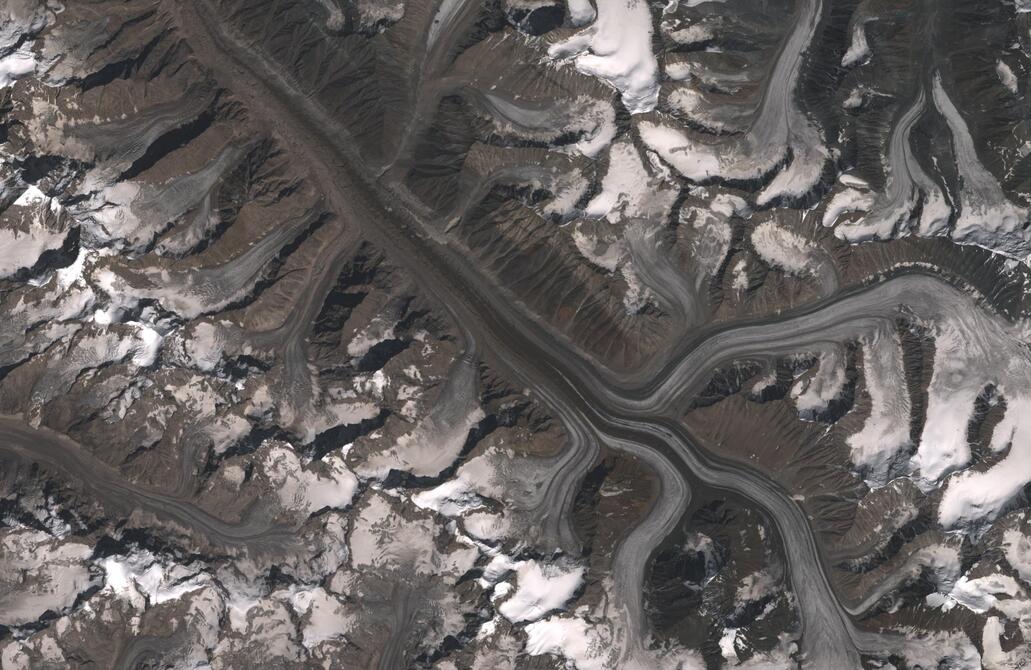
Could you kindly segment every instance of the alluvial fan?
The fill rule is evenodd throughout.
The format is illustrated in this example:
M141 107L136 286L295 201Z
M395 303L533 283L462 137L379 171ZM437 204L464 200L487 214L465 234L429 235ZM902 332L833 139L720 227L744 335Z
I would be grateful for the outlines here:
M0 0L0 668L419 668L443 670L787 668L1031 668L1031 102L1031 0Z

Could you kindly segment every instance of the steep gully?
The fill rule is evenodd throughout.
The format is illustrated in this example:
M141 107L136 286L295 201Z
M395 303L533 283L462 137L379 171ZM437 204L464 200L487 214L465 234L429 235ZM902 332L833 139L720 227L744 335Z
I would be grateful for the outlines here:
M636 388L623 388L548 328L515 306L514 301L472 268L452 246L431 240L395 192L366 180L376 172L363 166L343 130L309 98L295 93L288 78L268 63L263 55L233 39L204 2L182 2L171 7L192 48L218 79L274 131L287 150L303 158L331 207L347 221L369 222L362 232L406 266L420 283L478 341L497 366L535 391L567 426L584 452L590 452L598 442L639 455L657 471L665 502L657 505L617 550L614 568L615 587L623 609L628 664L636 664L646 639L641 589L647 559L683 513L690 494L685 482L694 477L710 486L736 492L764 511L778 530L804 625L801 649L805 666L817 668L858 668L860 652L882 654L894 647L893 640L857 629L830 585L815 538L802 510L781 488L757 471L721 460L698 446L700 442L675 418L678 405L716 366L739 357L768 355L826 337L831 330L854 329L861 321L892 318L901 300L947 294L954 289L934 278L906 274L871 287L849 291L810 309L804 316L789 312L772 319L715 331L678 356L652 379ZM79 476L100 490L111 486L110 496L124 496L234 543L277 541L284 529L233 528L173 498L145 496L81 456L58 464L58 453L82 453L69 439L23 427L15 418L0 419L1 448L46 461ZM563 519L572 486L590 463L590 453L577 453L556 477L554 498L564 500L551 519L559 544L568 545L569 531ZM325 281L311 281L313 287L325 286Z

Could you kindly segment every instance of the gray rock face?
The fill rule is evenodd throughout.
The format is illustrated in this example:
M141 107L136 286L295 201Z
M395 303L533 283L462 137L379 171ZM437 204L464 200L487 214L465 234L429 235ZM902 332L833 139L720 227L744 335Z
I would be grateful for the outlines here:
M0 7L0 641L0 670L61 667L486 669L547 668L1021 668L1031 662L1031 529L1027 516L1031 463L1031 163L1031 111L1025 98L1031 53L1031 7L1019 2L523 0L477 3L460 0L129 0L12 0Z

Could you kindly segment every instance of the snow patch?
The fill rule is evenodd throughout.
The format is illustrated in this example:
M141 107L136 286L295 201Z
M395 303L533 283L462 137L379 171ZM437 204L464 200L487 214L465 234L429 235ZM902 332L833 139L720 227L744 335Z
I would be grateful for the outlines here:
M1003 60L997 60L995 69L1001 83L1014 94L1018 94L1018 80L1011 68Z
M36 66L36 58L28 43L12 53L0 58L0 89L10 87L17 81L33 73Z
M371 348L380 343L394 338L394 328L396 323L378 316L372 319L367 326L354 336L347 346L348 355L355 358L359 358L365 355Z
M866 35L865 26L866 20L860 20L854 22L851 32L851 40L850 45L843 57L841 63L842 67L847 67L867 61L870 56L870 50Z
M745 259L739 258L735 263L732 269L732 279L731 288L736 291L743 291L748 289L750 283L747 268L747 263Z

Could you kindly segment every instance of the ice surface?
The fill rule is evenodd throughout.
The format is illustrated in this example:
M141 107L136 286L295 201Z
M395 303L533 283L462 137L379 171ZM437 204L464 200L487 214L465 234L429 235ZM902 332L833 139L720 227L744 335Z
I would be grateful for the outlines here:
M68 235L68 226L63 222L62 209L58 203L44 194L35 186L29 186L15 201L10 209L5 212L0 220L4 224L0 229L0 278L9 277L22 269L32 268L46 251L61 249Z
M479 404L476 388L476 369L469 361L459 360L453 366L449 377L432 412L410 432L404 434L387 450L370 456L358 469L362 476L384 478L391 469L410 472L420 476L436 476L449 467L459 456L470 431L485 415Z
M912 461L913 468L919 470L923 486L927 488L944 475L968 463L970 454L966 431L974 410L974 402L983 389L985 380L976 375L974 366L978 349L966 351L981 324L977 321L966 322L956 318L937 325L934 370L928 390L928 404L925 427L921 436L919 449Z
M417 505L425 509L431 509L447 516L459 516L467 512L483 507L483 500L472 489L471 484L461 477L459 477L448 481L432 489L414 494L411 500Z
M431 51L442 32L446 32L450 24L459 13L464 4L463 0L442 0L439 5L429 28L426 40L426 48L427 52Z
M576 122L583 134L583 138L574 145L574 149L586 157L595 158L604 148L610 144L617 134L617 130L613 106L607 102L585 97L575 102L578 107L575 117Z
M950 592L942 598L937 594L931 594L927 598L929 604L938 606L947 611L958 604L975 613L983 613L993 608L1013 611L1013 605L1024 610L1027 606L1027 601L1023 598L1019 601L1012 599L1023 591L1012 577L1002 574L992 574L983 577L969 578L965 575L960 578ZM1001 601L999 595L1008 596Z
M627 670L701 670L706 667L699 654L685 652L656 649L649 653L642 650L640 654L626 654L622 646L626 643L612 628L602 623L591 623L579 617L554 616L526 625L527 640L525 650L531 656L550 654L561 657L578 670L608 670L615 667Z
M105 574L105 589L111 592L117 597L128 601L137 609L142 609L147 606L180 599L187 594L211 585L212 581L210 576L177 564L163 562L149 552L144 551L124 556L116 555L101 559L100 565Z
M737 637L738 629L733 627L727 626L724 630L718 644L723 658L728 664L737 665L740 659L739 659L735 650L735 642Z
M72 606L79 594L95 584L95 580L89 569L89 560L92 550L88 545L76 541L60 542L41 531L5 529L0 537L0 625L15 627L35 621L48 610L58 613Z
M562 608L572 597L583 582L584 569L580 566L573 566L568 571L559 566L542 564L534 560L527 560L516 565L517 587L513 595L502 603L498 609L501 614L514 623L534 621L555 610Z
M771 266L796 276L807 276L815 273L818 263L817 257L818 249L814 244L801 236L771 221L767 221L756 226L751 235L752 244L757 254Z
M919 215L916 221L916 234L928 237L943 234L950 220L952 211L940 188L926 173L914 154L911 142L911 132L925 111L925 100L922 92L897 121L890 135L884 163L886 181L883 191L876 193L871 191L868 184L845 174L838 179L845 188L832 198L824 213L823 225L835 225L835 236L853 244L872 240L887 240L907 234L912 227L918 210ZM846 214L862 212L862 217L843 218Z
M605 217L614 224L626 220L642 218L661 221L663 215L673 203L675 192L667 187L659 180L648 173L638 151L630 141L622 140L611 145L608 155L609 163L601 184L601 191L590 200L584 210L587 217Z
M718 176L723 176L720 163L715 154L708 152L692 150L691 144L683 132L666 125L647 122L643 122L638 125L639 132L643 142L669 164L686 177L694 181L702 182Z
M1020 465L1026 460L1031 424L1026 380L1031 376L1031 358L1020 330L1011 326L1007 321L964 298L962 302L912 306L922 312L917 320L934 337L935 351L932 376L927 389L926 419L917 450L909 464L917 475L917 483L926 491L934 489L945 476L967 467L972 457L967 431L978 397L994 388L990 396L1005 403L1003 416L992 433L990 449L998 454L1010 450L999 462L986 469L971 469L953 475L947 480L938 511L940 523L947 528L982 524L995 518L1031 477L1031 472Z
M1008 396L1005 416L992 433L991 450L998 452L1008 448L1009 452L998 464L985 471L966 471L950 477L939 507L939 516L942 524L949 527L964 523L994 520L1009 501L1019 494L1031 479L1031 474L1024 466L1031 458L1031 397L1023 395Z
M609 644L591 625L578 618L567 618L552 617L527 625L525 630L527 634L526 651L531 655L553 654L566 658L579 670L605 670L610 667L608 657Z
M1025 582L1031 583L1031 538L1018 530L1008 528L1003 535L1003 547L1007 561Z
M903 453L910 445L909 426L911 409L907 387L900 339L894 329L883 329L862 340L864 382L871 401L870 414L865 421L861 430L846 439L852 451L852 462L865 472L867 482L873 486L882 486L887 482L891 466L899 454Z
M985 621L981 637L983 652L980 666L986 670L1016 670L1027 667L1031 660L1031 653L1026 642L1015 647L1008 645L1005 651L1001 643L1008 637L1004 620L996 616L988 616ZM1021 628L1026 630L1026 620L1021 620Z
M374 568L397 569L424 575L444 575L456 579L470 570L480 554L477 548L468 546L445 550L440 549L436 543L438 528L429 515L422 513L402 516L401 512L387 496L378 493L370 496L356 512L354 526L348 538L351 552L352 565L358 568Z
M710 102L708 93L698 90L696 81L674 86L666 98L666 102L669 107L687 120L694 126L701 127L707 132L715 134L737 133L742 131L744 125L740 114L730 113L727 106ZM673 35L682 34L686 31L677 31ZM698 38L705 38L705 35L699 35Z
M156 361L164 339L162 335L152 327L146 324L138 322L127 322L127 324L136 327L135 336L139 342L134 346L131 360L134 365L141 367L148 367L153 365Z
M738 608L742 607L750 603L758 602L778 592L779 586L778 581L768 569L747 575L739 584L735 594L735 601Z
M953 239L962 244L973 244L1024 261L1031 252L1031 230L1027 229L1028 210L1008 200L998 181L981 162L966 122L943 87L940 76L936 75L933 82L933 94L935 103L946 120L951 131L957 166L962 185L959 195L960 210L952 232Z
M346 24L346 19L342 11L333 0L318 0L319 4L327 11L326 26L328 30L342 30Z
M840 397L845 387L846 381L844 352L839 348L834 347L820 352L816 370L809 376L802 379L793 386L790 394L795 403L801 418L808 420L814 420L829 409L831 403Z
M633 115L653 110L658 101L658 64L652 49L652 19L647 3L642 0L597 0L598 13L594 23L567 40L553 45L548 52L552 58L562 59L573 58L577 69L586 74L597 77L620 92L625 106ZM586 12L580 11L581 18L586 17Z
M662 5L641 0L568 0L566 22L552 36L532 37L467 0L444 0L410 12L404 24L392 29L372 24L398 19L407 9L393 0L322 0L298 11L314 21L297 49L326 57L326 65L297 78L271 38L266 51L243 31L238 44L227 18L225 40L204 38L224 28L194 20L192 3L178 3L174 13L136 17L104 43L101 28L114 27L126 14L98 15L98 25L80 23L72 5L55 17L75 37L77 30L89 38L67 49L88 54L91 71L140 59L113 79L90 77L90 87L13 90L13 140L32 157L54 156L35 165L22 155L0 166L4 194L20 190L26 170L49 171L39 186L62 198L66 213L30 186L9 211L78 219L83 235L78 258L68 268L37 270L26 287L5 282L11 328L4 332L5 352L34 360L8 374L6 397L13 408L22 390L34 405L25 418L61 429L64 425L104 463L104 471L134 477L172 457L170 473L189 473L173 457L227 455L210 463L208 486L177 488L183 510L233 499L243 508L243 531L272 523L271 531L229 538L249 546L231 551L192 544L211 529L169 534L170 548L188 564L138 550L93 561L77 549L64 562L59 549L30 546L31 566L8 571L29 581L41 576L42 593L58 617L65 617L82 579L104 578L106 587L82 606L83 613L113 616L155 604L175 612L173 638L156 623L140 633L146 644L174 646L182 667L207 667L187 637L225 645L229 657L243 652L244 634L276 645L262 648L260 660L270 666L350 665L351 654L386 650L380 661L487 670L525 661L525 655L554 654L545 664L582 668L700 667L699 657L664 654L676 643L648 628L659 619L634 613L649 554L626 542L616 553L635 559L607 573L546 557L560 505L596 459L556 397L548 399L546 410L528 409L534 392L510 402L523 385L532 385L534 363L514 380L487 368L472 346L449 371L442 389L438 353L403 352L383 370L353 371L358 361L414 318L455 347L461 326L485 332L479 320L451 325L402 266L406 251L364 243L366 226L394 226L396 217L376 217L372 190L352 190L332 151L309 144L318 125L354 125L344 117L366 107L415 105L419 109L393 110L410 122L414 148L423 131L458 150L455 174L421 148L369 183L381 189L407 190L404 218L438 214L416 202L443 176L456 176L463 199L439 220L450 222L448 251L484 253L500 274L485 269L492 283L520 273L513 263L525 250L540 251L539 275L517 280L549 288L546 272L559 272L559 284L590 280L579 314L597 322L568 332L556 346L579 348L584 337L601 344L598 352L552 358L580 361L569 370L614 362L610 399L615 404L624 372L636 388L713 333L733 350L739 318L759 335L788 303L808 318L840 319L832 323L835 334L825 343L817 333L801 350L820 358L785 399L763 405L800 431L821 432L796 426L790 403L806 418L818 418L842 396L852 372L846 365L862 349L856 413L826 431L820 453L837 459L830 467L847 469L843 440L867 483L877 487L909 467L927 495L905 480L905 499L884 523L910 511L922 521L891 536L878 521L862 540L911 540L909 528L927 532L918 541L949 543L962 535L922 524L935 514L946 530L980 524L1007 511L1031 479L1031 398L1026 340L1000 325L1005 320L968 316L972 302L951 303L935 312L933 290L849 313L852 298L879 300L877 271L915 275L905 263L936 257L943 240L882 244L880 249L846 250L815 224L820 215L836 236L849 241L947 233L957 217L956 240L997 247L1018 259L1027 244L1025 202L1014 194L1010 136L984 127L982 113L960 112L937 83L937 111L913 106L912 118L949 122L954 151L894 132L883 166L875 165L884 129L875 125L901 125L895 104L913 97L883 84L875 67L844 73L835 63L815 63L828 54L850 67L869 59L871 43L888 64L895 39L858 14L847 32L841 9L821 2L794 2L791 16L770 18L768 3L757 9L707 5L697 23L673 30L656 16ZM793 638L804 648L814 634L787 594L788 632L771 651L765 630L763 650L754 653L750 604L782 603L784 573L763 561L747 561L717 578L722 542L691 536L683 548L701 553L707 592L725 590L696 614L714 621L706 653L743 667L789 667ZM973 613L1004 614L984 627L984 659L1000 664L1016 643L1011 613L1025 601L1016 579L980 566L961 578L959 552L933 545L898 572L914 580L930 573L951 613L931 612L936 627L962 615L966 634L976 635ZM203 161L211 141L275 132L231 174L186 194L162 180L182 165ZM43 264L36 261L68 240L60 226L0 226L0 275ZM287 441L308 444L332 427L378 416L384 422L356 445L312 459ZM934 668L942 657L961 668L976 662L977 650L962 634L928 634L911 656ZM992 96L1020 92L1015 46L978 60ZM286 212L295 193L313 191L318 227L284 217L266 238L257 205L274 199ZM480 228L469 218L453 217L454 210L478 214L513 196L512 207L531 206L535 228ZM245 78L228 106L217 97L201 123L174 109L235 72ZM856 620L855 643L895 639L891 628L908 599L878 594L876 617L884 620L876 631ZM412 307L368 321L366 311L332 303L337 291L369 293L374 303L386 293ZM933 338L934 364L920 360L923 377L907 380L898 328L915 325L907 337L906 361L917 358L909 337ZM670 528L653 517L614 515L602 527L625 538L625 523L657 543ZM966 443L976 398L989 393L993 433L985 449ZM1023 580L1030 577L1031 541L1015 530L999 549ZM265 94L261 78L210 56L223 51L249 55L283 96ZM548 233L569 233L579 252L602 271L552 255ZM0 88L35 68L0 43ZM809 279L841 266L842 291L814 303ZM863 489L828 492L828 509L805 511L847 523L841 514ZM336 336L283 315L350 314ZM512 68L476 68L477 40L492 46L494 55L512 48ZM146 121L159 131L101 118L112 111L133 117L157 100L173 102ZM71 487L74 509L89 511L94 539L122 526L78 502L86 489ZM214 585L207 569L246 571L256 589ZM313 113L343 84L356 87L351 103L326 116ZM870 173L870 184L845 175L823 201L827 165ZM444 640L423 636L425 619L443 615L460 623ZM374 147L383 132L362 132L360 172L380 162ZM356 78L332 61L356 43L365 43ZM554 18L550 4L520 1L499 10L516 22L520 12L544 8L545 24ZM629 493L619 482L625 462L605 481L603 507ZM27 642L2 654L37 663L28 640L48 631L13 631ZM540 471L518 462L504 442L535 434L520 458L544 463ZM506 177L462 159L487 146ZM663 103L676 119L657 110L659 58L671 60ZM656 364L638 369L628 357L620 361L621 338ZM781 367L770 364L792 333L760 357L774 385ZM153 164L135 184L117 177L130 165ZM143 445L113 453L102 439L127 437ZM954 198L910 167L961 187ZM174 27L181 23L191 47L184 67ZM113 127L140 147L106 147ZM167 153L164 139L143 155L153 138L183 139L186 145ZM486 286L473 308L490 310L495 288ZM833 108L856 85L855 112ZM385 75L360 92L366 65ZM397 372L421 357L433 372ZM197 88L178 98L178 79L196 79ZM800 609L814 580L796 580ZM461 117L437 119L461 96ZM871 148L855 154L855 137L875 137ZM785 280L777 271L764 283L765 265L808 281ZM167 244L180 227L195 226L179 245ZM490 341L491 356L505 359L504 340ZM244 227L226 228L244 201ZM928 414L911 418L910 391ZM384 33L370 38L329 34L353 30ZM586 583L588 596L574 613L571 602ZM910 424L923 426L918 445L910 445ZM226 452L250 434L259 443ZM807 93L816 89L827 99L814 106ZM199 218L178 218L201 202ZM94 411L112 430L85 420ZM296 106L288 88L305 85ZM733 524L753 524L752 516L726 518ZM140 37L159 47L140 54ZM433 129L454 128L454 143ZM681 8L706 4L704 0L679 0ZM817 529L811 539L823 544L830 536ZM669 0L665 14L677 13L678 0ZM97 168L81 175L76 160ZM963 272L970 264L957 261L949 271ZM358 111L361 126L378 121ZM23 604L0 608L10 618ZM805 538L804 516L793 534ZM610 550L596 543L593 559ZM673 204L688 203L671 219Z
M572 239L577 249L586 260L607 272L616 272L626 253L625 245L620 241L615 241L611 243L605 242L589 236L580 230L579 226L572 232Z
M214 370L221 360L225 343L225 339L219 327L209 322L200 322L193 328L191 336L182 343L184 357L187 363L202 371L209 372Z
M823 226L832 226L842 216L849 213L867 211L875 204L875 199L871 193L852 188L847 188L835 194L826 207L822 220Z
M287 509L295 509L313 513L325 508L344 508L351 504L358 484L357 477L348 469L340 456L332 455L323 460L325 474L303 468L299 458L293 450L285 446L274 446L266 455L263 464L268 477L282 505Z
M792 30L782 45L758 110L753 115L743 132L714 138L692 131L686 132L671 126L669 121L646 120L639 123L638 128L643 142L688 179L700 182L715 178L730 180L754 180L776 171L775 176L757 196L756 204L764 206L782 199L792 200L807 194L818 182L830 153L823 143L820 130L795 103L796 88L800 74L801 56L808 48L818 22L820 2L804 3L793 21ZM791 161L784 168L783 163L789 156Z
M899 631L902 641L902 656L910 668L947 668L951 670L982 670L981 655L965 633L949 631L936 631L928 632L910 628Z
M741 197L725 193L717 193L706 206L686 207L680 211L680 219L682 223L691 222L690 249L696 270L694 280L694 289L700 289L722 266L731 246L733 231L730 220L734 216L748 216L752 211Z
M325 641L346 638L354 624L354 615L348 612L341 601L321 587L307 588L293 588L288 595L290 605L297 615L302 616L302 642L305 647L311 648Z
M575 26L581 26L589 23L594 20L597 14L592 3L588 0L568 0L567 5L571 23Z

